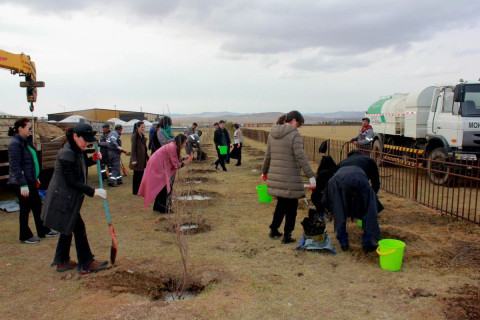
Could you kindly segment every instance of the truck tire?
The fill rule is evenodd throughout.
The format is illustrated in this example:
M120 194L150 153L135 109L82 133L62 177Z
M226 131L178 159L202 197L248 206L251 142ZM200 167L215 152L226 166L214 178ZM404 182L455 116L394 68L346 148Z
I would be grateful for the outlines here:
M372 149L372 157L375 161L378 167L380 167L382 164L382 160L383 156L382 154L383 150L383 146L379 139L375 140Z
M443 147L440 147L435 149L429 154L427 164L427 173L429 177L432 182L438 185L444 185L448 186L452 184L453 180L453 177L451 173L451 167L446 165L445 163L447 160L447 155Z

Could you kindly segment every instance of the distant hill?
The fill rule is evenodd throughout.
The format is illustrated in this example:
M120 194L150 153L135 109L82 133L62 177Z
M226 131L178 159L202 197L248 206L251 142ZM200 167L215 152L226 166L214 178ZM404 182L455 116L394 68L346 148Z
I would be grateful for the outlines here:
M223 120L240 123L270 123L274 122L284 113L278 112L254 113L246 113L244 114L225 111L223 112L204 112L196 114L172 114L171 116L175 123L181 122L183 124L188 124L193 122L208 123L212 124L221 120ZM360 111L337 111L339 112L323 113L308 113L304 114L305 122L308 123L313 123L336 120L354 121L358 121L360 122L365 113Z

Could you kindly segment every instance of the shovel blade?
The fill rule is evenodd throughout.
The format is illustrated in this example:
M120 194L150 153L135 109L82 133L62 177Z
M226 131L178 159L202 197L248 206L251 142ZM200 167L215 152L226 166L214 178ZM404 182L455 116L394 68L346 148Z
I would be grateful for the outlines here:
M113 266L114 262L115 264L116 258L118 247L118 245L116 237L114 230L113 225L110 225L110 230L112 239L112 243L111 248L110 259Z

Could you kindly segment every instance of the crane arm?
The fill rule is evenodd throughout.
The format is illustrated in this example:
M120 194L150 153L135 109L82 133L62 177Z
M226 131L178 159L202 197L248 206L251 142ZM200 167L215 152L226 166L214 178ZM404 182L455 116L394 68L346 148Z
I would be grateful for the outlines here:
M10 70L12 74L19 74L19 76L24 76L26 81L20 82L20 86L26 88L27 94L27 101L31 103L30 106L30 111L34 111L33 102L36 102L37 94L37 87L45 87L45 82L36 82L36 70L35 63L31 61L30 56L23 54L25 53L18 54L14 54L0 49L0 68L2 68Z

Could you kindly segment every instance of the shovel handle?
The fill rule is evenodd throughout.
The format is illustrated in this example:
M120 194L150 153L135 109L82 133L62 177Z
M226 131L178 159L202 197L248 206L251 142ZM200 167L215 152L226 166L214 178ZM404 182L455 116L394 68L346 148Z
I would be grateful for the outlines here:
M381 247L377 247L376 251L378 255L382 256L391 254L398 250L397 248L396 248L391 251L387 252L383 252L383 253L379 251L379 248Z
M101 167L100 160L98 159L96 160L97 166L97 172L99 179L99 184L100 188L103 188L103 180L101 172ZM108 224L111 225L110 213L106 199L102 199L106 214ZM98 144L96 141L94 144L95 151L98 152Z

